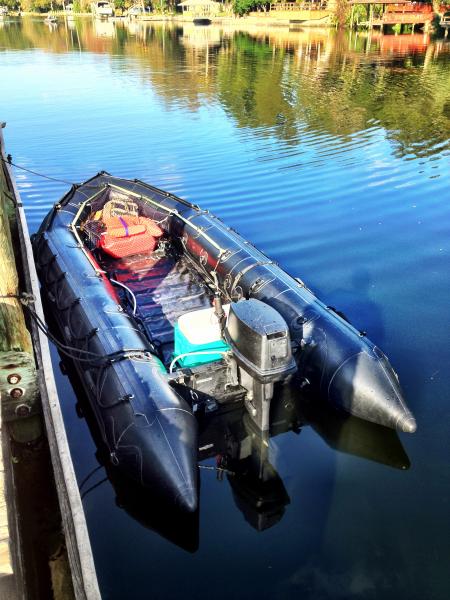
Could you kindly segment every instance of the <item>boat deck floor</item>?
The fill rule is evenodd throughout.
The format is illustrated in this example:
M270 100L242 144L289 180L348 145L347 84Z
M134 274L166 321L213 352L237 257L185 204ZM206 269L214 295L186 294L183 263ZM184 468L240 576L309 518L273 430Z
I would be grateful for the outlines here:
M174 326L180 316L191 311L209 307L212 303L212 292L200 275L190 264L184 256L176 257L159 248L149 256L137 255L119 259L104 259L101 264L112 278L129 288L136 298L136 315L149 338L160 353L160 357L166 366L171 362L174 346ZM126 292L118 287L123 302L129 301Z

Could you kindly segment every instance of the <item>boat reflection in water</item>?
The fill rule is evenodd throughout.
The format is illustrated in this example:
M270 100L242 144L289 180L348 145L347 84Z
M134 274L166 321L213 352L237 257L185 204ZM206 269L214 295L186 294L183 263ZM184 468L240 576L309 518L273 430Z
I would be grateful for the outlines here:
M264 434L254 426L244 409L227 410L207 419L205 430L200 435L200 444L199 453L200 461L214 456L216 460L218 480L222 480L225 474L232 490L235 503L249 524L258 531L268 529L280 521L284 514L286 506L291 502L283 482L276 470L270 462L269 451L269 434ZM298 433L300 429L296 422L289 422L287 430L292 430Z
M337 412L332 408L302 394L288 384L278 389L271 406L270 430L264 433L256 428L242 404L217 406L206 397L198 397L195 408L199 423L199 468L204 475L206 470L215 471L219 484L229 483L235 504L249 524L257 531L263 531L274 526L282 519L290 500L283 481L270 460L270 439L283 434L300 434L303 427L310 426L333 449L399 469L409 469L410 463L396 431ZM156 502L150 491L134 483L112 465L90 412L89 403L79 394L79 414L86 418L97 448L96 458L105 470L107 479L114 489L117 505L143 526L153 531L186 551L195 552L199 546L199 509L193 513L179 512L165 503ZM76 375L69 366L68 374L75 389L80 390L81 386L76 381ZM84 489L83 496L103 481Z
M96 454L106 471L107 478L114 489L116 505L142 526L153 531L170 542L191 553L196 552L199 546L199 509L192 513L179 510L173 507L168 508L166 503L156 501L149 490L140 486L133 481L127 478L107 460L103 460Z
M282 480L270 460L269 439L288 432L298 435L304 426L311 426L320 437L333 449L400 469L409 469L410 463L396 431L388 428L337 412L333 408L302 395L289 386L283 386L272 403L270 431L265 434L256 428L244 409L231 409L225 407L210 416L206 416L201 430L199 455L200 461L216 456L219 480L224 472L232 489L235 502L249 524L259 531L272 527L280 521L290 500Z
M116 29L114 23L110 21L102 19L95 19L93 22L94 33L96 38L114 38L116 35Z

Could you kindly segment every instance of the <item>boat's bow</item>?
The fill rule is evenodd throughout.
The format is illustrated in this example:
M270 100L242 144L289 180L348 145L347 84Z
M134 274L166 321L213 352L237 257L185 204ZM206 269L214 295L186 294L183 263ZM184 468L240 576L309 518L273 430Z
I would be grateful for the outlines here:
M371 352L363 350L349 357L336 368L330 379L328 387L328 397L331 403L346 410L352 414L373 422L405 432L411 433L416 430L416 422L412 414L406 405L396 376L386 357L375 347Z
M149 419L143 414L135 420L134 425L124 431L116 448L114 459L124 472L131 474L146 488L152 491L156 497L176 506L182 511L193 512L198 508L197 423L188 406L158 409Z

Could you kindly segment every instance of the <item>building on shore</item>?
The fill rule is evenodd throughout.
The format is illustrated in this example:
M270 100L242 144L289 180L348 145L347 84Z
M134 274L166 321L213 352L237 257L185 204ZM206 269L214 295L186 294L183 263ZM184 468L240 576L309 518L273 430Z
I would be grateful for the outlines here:
M223 9L223 4L219 2L212 0L185 0L178 5L182 8L183 14L191 16L194 18L209 18L217 16Z
M376 2L372 0L348 0L351 7L350 27L359 26L367 27L370 29L377 27L383 30L385 26L390 26L399 25L400 27L406 25L411 26L413 32L415 27L423 27L425 31L429 30L434 17L433 5L423 2L412 2L409 0L380 0ZM359 21L355 15L355 7L362 6L368 7L368 11L367 18ZM379 8L375 13L375 7ZM379 9L381 4L381 12Z

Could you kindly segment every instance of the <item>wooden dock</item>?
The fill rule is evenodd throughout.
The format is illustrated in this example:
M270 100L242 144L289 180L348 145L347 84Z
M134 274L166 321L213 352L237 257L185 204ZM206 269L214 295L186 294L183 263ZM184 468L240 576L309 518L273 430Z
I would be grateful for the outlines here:
M440 27L442 27L445 31L445 37L449 36L448 35L448 32L450 28L450 10L443 12L443 13L440 20Z
M0 598L7 597L5 592L8 592L10 598L15 598L17 595L14 590L12 559L10 549L10 534L8 520L7 506L5 484L5 477L2 446L0 440ZM1 424L1 414L0 417L0 435L3 440Z
M28 565L24 563L20 520L15 502L17 490L23 487L23 470L14 469L11 437L27 443L41 433L39 422L44 421L51 463L50 479L54 480L60 513L64 553L66 549L70 571L69 586L63 584L64 575L59 574L52 578L54 600L73 598L84 600L100 600L100 595L84 512L73 467L54 377L47 337L37 327L34 320L28 318L22 302L31 302L30 307L44 321L37 275L24 211L11 166L7 159L2 131L4 124L0 124L0 381L0 391L3 425L0 430L3 458L0 462L0 597L10 600L36 598L36 594L27 587L25 573Z
M385 26L404 25L411 25L414 32L414 26L423 26L427 32L434 18L434 14L432 5L422 2L413 2L410 0L380 0L376 3L375 0L348 0L351 7L350 26L362 26L370 28L379 27L382 31ZM368 21L360 22L356 22L354 18L354 9L356 5L367 5L369 10ZM383 9L382 14L375 15L374 9L375 5L382 5Z

